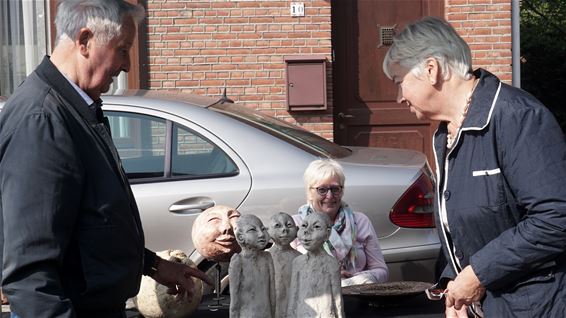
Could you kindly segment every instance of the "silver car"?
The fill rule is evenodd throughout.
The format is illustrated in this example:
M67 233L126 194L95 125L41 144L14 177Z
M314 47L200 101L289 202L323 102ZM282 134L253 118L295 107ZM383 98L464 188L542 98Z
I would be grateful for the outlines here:
M371 220L379 237L382 250L390 271L390 281L404 280L433 281L435 265L440 246L432 214L433 180L424 154L408 150L340 146L294 125L233 103L199 96L157 91L126 91L119 95L104 96L104 110L111 126L112 136L120 154L138 204L146 237L146 246L152 250L179 249L189 253L202 269L210 269L211 263L201 258L194 249L191 237L192 223L203 210L214 205L225 205L234 207L242 213L256 214L266 222L271 215L277 212L296 213L298 208L305 203L306 195L302 175L308 164L318 158L333 158L341 163L346 175L345 194L343 198L354 210L365 212Z

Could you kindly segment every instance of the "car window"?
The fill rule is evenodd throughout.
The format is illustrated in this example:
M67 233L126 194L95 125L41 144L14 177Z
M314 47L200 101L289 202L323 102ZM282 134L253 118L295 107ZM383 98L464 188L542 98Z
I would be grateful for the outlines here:
M165 173L164 169L166 142L166 122L162 119L139 114L116 112L105 112L108 118L111 130L113 140L120 156L124 169L130 179L145 178L163 177Z
M171 160L171 172L173 176L207 176L233 174L237 172L236 166L228 156L219 148L193 131L174 123L173 128L173 152Z
M114 142L122 161L123 167L130 180L137 181L150 181L156 178L202 178L234 175L238 173L237 167L225 152L201 135L188 128L157 117L126 112L106 111L105 114L108 118Z

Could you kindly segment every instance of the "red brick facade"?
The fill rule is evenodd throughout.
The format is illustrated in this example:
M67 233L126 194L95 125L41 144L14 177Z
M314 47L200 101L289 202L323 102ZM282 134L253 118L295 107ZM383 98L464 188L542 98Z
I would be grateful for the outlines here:
M333 139L332 96L332 64L328 63L327 81L328 101L328 111L321 115L311 113L290 115L286 108L285 55L324 55L330 62L332 53L331 32L331 1L315 0L304 0L305 17L290 17L290 1L266 0L259 1L211 0L204 1L190 0L148 0L148 76L150 89L176 89L187 92L218 97L225 86L230 98L251 108L256 109L300 125L329 139ZM507 82L511 82L511 4L509 0L445 0L445 16L472 46L475 67L483 67L495 73Z

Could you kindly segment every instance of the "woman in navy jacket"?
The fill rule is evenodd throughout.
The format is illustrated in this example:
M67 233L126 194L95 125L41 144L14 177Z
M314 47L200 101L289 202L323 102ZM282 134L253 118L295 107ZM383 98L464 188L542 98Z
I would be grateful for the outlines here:
M407 104L417 117L441 121L434 140L437 181L436 217L444 253L448 263L437 286L446 293L446 315L467 317L467 310L472 310L481 315L481 309L486 317L566 317L566 185L566 145L563 133L549 110L528 93L500 82L496 76L482 69L472 71L470 48L448 23L439 18L428 17L410 25L396 37L385 58L383 65L385 74L399 86L398 102Z

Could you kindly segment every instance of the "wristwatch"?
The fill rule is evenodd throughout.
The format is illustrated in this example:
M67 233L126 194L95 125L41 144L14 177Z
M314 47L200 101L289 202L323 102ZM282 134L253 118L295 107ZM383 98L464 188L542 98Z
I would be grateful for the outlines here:
M155 256L154 260L149 269L149 276L152 277L157 273L158 268L160 261L161 263L161 259L159 256Z

